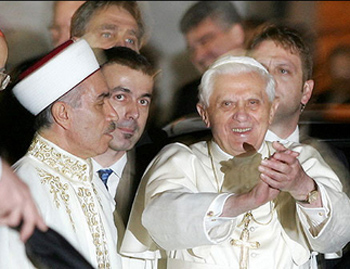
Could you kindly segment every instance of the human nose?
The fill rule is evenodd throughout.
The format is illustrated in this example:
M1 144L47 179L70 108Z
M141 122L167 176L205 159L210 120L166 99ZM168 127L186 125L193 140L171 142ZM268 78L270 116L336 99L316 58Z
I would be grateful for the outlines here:
M137 103L132 103L134 102L130 103L128 107L127 106L126 114L126 118L129 119L134 119L134 120L138 118L139 116L139 109Z
M240 122L242 122L246 121L249 116L249 114L247 110L246 106L242 105L238 105L235 110L233 114L233 118L236 120Z
M108 98L105 102L104 106L105 114L107 118L108 121L116 121L120 118L119 117L116 111L111 104L109 99Z
M200 64L205 56L207 52L207 49L202 45L198 45L194 50L193 48L192 55L192 61L196 64Z

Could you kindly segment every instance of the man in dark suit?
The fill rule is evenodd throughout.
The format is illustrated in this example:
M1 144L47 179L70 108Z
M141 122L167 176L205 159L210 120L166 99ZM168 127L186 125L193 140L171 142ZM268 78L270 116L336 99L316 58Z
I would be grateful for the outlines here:
M152 151L148 150L141 155L138 152L147 147L148 143L135 147L136 143L140 140L146 125L149 113L151 103L154 84L154 79L157 73L156 68L142 55L126 47L116 47L105 51L106 61L102 66L103 73L106 79L112 95L111 102L119 117L116 123L116 129L113 133L113 139L110 143L107 152L93 158L93 162L96 181L106 180L105 194L116 201L116 209L125 226L128 220L131 207L143 170L152 156ZM152 150L158 151L157 147L152 143ZM102 172L110 173L107 175Z

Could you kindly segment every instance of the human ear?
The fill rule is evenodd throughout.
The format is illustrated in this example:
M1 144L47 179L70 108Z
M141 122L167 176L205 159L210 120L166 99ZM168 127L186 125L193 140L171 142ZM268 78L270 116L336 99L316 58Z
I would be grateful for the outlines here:
M202 119L206 125L207 128L211 127L210 126L210 122L209 122L207 110L202 104L198 103L196 106L198 112Z
M69 118L69 110L71 109L68 104L67 104L63 102L55 102L52 107L51 110L52 116L55 122L59 125L66 129L68 128L70 116Z
M280 101L278 97L275 97L275 98L272 103L271 105L269 117L269 124L272 124L274 116L278 108L279 104Z
M301 102L304 105L306 105L310 99L311 97L314 86L314 80L308 80L304 83L303 88Z

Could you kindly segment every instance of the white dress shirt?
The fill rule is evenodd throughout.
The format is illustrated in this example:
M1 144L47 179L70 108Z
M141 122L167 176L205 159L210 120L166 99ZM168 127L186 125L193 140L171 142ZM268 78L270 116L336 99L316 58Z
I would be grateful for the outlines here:
M288 142L295 142L299 143L299 127L297 126L293 133L288 137L285 139L283 139L278 136L270 130L267 131L265 138L265 140L272 142L274 141L278 141L283 144L285 144Z
M113 172L109 177L107 181L108 191L113 199L114 199L120 179L122 175L122 173L127 162L127 154L124 154L119 160L112 165L108 167L103 167L93 159L92 160L92 161L94 176L97 176L99 178L97 171L101 169L104 169L109 168L113 170Z

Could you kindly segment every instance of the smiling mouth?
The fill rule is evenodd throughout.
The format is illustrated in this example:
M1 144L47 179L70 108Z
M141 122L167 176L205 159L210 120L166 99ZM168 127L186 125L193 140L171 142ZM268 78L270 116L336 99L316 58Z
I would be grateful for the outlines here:
M233 132L242 133L246 132L251 130L253 128L233 128L232 130Z

